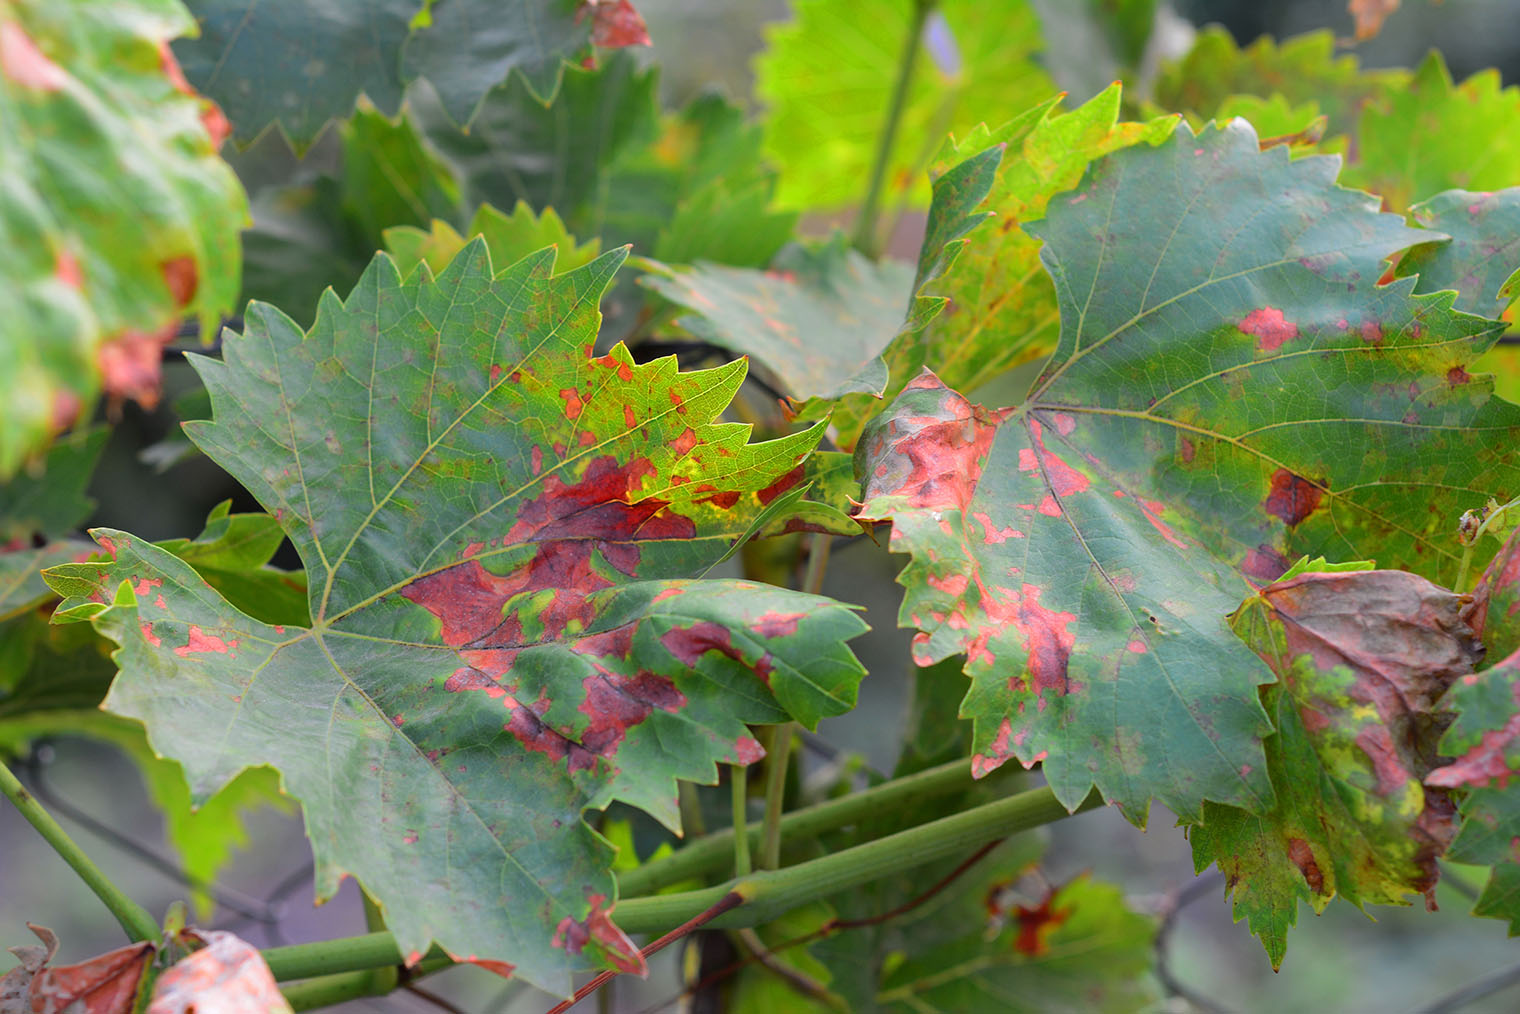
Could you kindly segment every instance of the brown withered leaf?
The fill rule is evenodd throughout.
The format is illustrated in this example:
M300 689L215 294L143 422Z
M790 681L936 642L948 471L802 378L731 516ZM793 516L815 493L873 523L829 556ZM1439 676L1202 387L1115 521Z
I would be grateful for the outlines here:
M1404 571L1323 571L1291 574L1248 599L1230 620L1235 631L1270 666L1280 682L1263 690L1263 700L1278 729L1266 744L1267 766L1276 804L1261 816L1210 803L1191 835L1197 868L1216 862L1230 879L1237 917L1247 916L1276 966L1281 960L1300 899L1321 911L1336 894L1359 906L1368 903L1401 904L1411 892L1429 894L1437 879L1436 861L1452 840L1454 807L1444 790L1421 785L1438 760L1436 746L1449 719L1439 704L1451 683L1471 674L1483 651L1462 615L1462 597Z
M142 978L156 951L154 943L144 941L121 947L74 965L50 965L58 947L58 937L47 928L28 923L29 928L43 941L43 945L17 946L10 950L22 963L0 980L0 1014L131 1014Z
M187 929L178 934L181 942L205 944L159 976L147 1014L291 1014L291 1006L280 991L268 966L257 949L231 932Z

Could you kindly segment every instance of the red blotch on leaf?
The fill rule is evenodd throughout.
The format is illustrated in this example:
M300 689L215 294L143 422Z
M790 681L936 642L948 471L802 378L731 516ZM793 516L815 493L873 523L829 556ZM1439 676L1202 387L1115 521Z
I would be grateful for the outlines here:
M622 972L641 975L647 974L647 968L641 952L611 920L609 911L604 909L606 896L592 893L588 898L592 910L584 920L576 920L566 915L559 923L551 941L552 946L564 949L572 955L580 954L588 942L594 941L601 946L612 965Z
M104 390L111 397L131 399L152 410L158 402L161 374L162 348L175 339L178 324L170 323L157 332L147 333L129 330L102 345L97 352L97 362L101 370Z
M1018 932L1014 942L1014 949L1030 957L1042 955L1049 949L1047 939L1051 932L1065 922L1070 914L1070 909L1054 910L1053 903L1055 892L1052 888L1039 904L1031 907L1016 905L1013 915L1018 925Z
M1289 569L1290 563L1280 552L1266 544L1259 544L1256 548L1248 551L1241 565L1242 572L1251 577L1266 581L1275 581Z
M585 4L577 14L578 21L589 10L592 17L592 45L601 48L620 48L639 45L651 45L645 21L629 0L585 0Z
M69 80L67 72L47 57L19 23L10 20L0 21L0 73L20 87L49 92L61 90Z
M1295 837L1288 840L1288 858L1299 869L1312 893L1320 896L1324 891L1324 879L1308 841Z
M55 259L54 275L62 283L76 290L82 289L83 285L82 269L78 260L72 253L64 249L60 249L56 252Z
M1299 331L1295 324L1286 320L1281 310L1271 307L1264 307L1253 311L1240 321L1238 326L1242 332L1257 338L1257 348L1263 351L1271 351L1298 337Z
M185 307L193 300L198 286L197 266L193 257L188 255L182 255L163 261L160 266L165 282L177 307Z
M1298 525L1317 509L1323 496L1323 491L1319 486L1283 468L1278 468L1272 475L1269 493L1263 505L1265 512L1280 519L1290 527Z
M761 506L767 506L779 496L798 485L804 479L804 465L800 464L757 493Z
M188 644L174 648L174 653L180 657L187 657L192 654L207 653L226 654L238 644L237 640L225 641L217 636L204 633L198 625L191 625L188 634Z

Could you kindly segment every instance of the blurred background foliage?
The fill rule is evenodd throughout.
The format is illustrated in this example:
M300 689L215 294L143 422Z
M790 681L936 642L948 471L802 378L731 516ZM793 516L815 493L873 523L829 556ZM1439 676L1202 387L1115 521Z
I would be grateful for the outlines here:
M306 323L326 285L344 293L375 249L387 249L404 262L443 263L465 236L480 231L504 253L560 241L562 259L627 242L656 260L766 266L796 230L819 237L850 220L842 208L859 196L837 182L863 179L889 65L796 41L784 0L639 0L654 48L617 52L598 71L568 70L555 108L545 109L516 78L490 92L469 135L457 131L424 85L410 96L411 117L396 124L362 102L355 117L329 127L301 157L277 130L266 131L245 150L222 149L248 191L255 226L245 235L243 297L270 300ZM887 252L911 259L923 232L921 169L962 108L1020 112L1060 86L1071 108L1125 75L1131 116L1187 108L1203 119L1221 110L1249 115L1265 135L1296 130L1325 114L1328 151L1376 142L1331 83L1284 61L1280 98L1229 102L1227 74L1196 54L1195 77L1175 68L1189 53L1329 30L1308 48L1333 47L1364 69L1415 68L1436 48L1455 82L1496 67L1486 95L1520 75L1520 0L1407 0L1375 37L1354 43L1355 25L1344 4L1320 0L1180 0L1160 7L1153 38L1117 17L1105 39L1064 0L947 9L948 40L930 35L927 47L938 72L968 82L953 104L920 95L895 160ZM1471 903L1458 870L1439 889L1440 913L1381 909L1375 922L1342 905L1300 923L1282 976L1275 976L1244 926L1232 926L1220 883L1179 915L1168 942L1172 974L1216 1009L1243 1011L1412 1010L1520 957L1500 922L1467 918ZM923 767L954 756L962 735L952 714L964 688L959 672L911 671L907 632L895 629L897 561L864 538L836 548L823 593L864 605L874 632L856 646L871 675L857 710L824 723L797 791L816 795L908 762ZM158 409L112 405L110 434L87 490L95 505L88 521L158 539L195 537L215 505L230 499L233 513L258 509L244 491L178 436L177 422L209 412L190 368L170 356ZM59 730L34 755L30 776L67 807L61 813L107 870L158 912L185 890L158 865L109 837L122 836L173 862L159 810L164 795L112 746L109 729L88 741ZM244 847L220 882L217 918L261 946L362 932L363 917L353 884L321 911L309 907L308 845L287 806L254 809L245 832L213 848ZM1107 810L1053 827L1044 868L1057 883L1087 871L1121 885L1134 909L1163 913L1194 879L1187 844L1158 806L1144 835ZM93 897L8 808L0 808L0 926L47 920L77 956L116 942ZM770 93L755 58L770 45L794 75L814 75L827 138L796 109L763 137L742 104ZM541 1009L544 999L463 967L429 984L469 1011ZM678 991L677 953L657 961L648 982L619 982L613 1009L637 1011ZM607 303L606 342L647 328L650 305L627 277ZM404 992L348 1005L353 1010L434 1009L414 995ZM786 174L787 163L816 157L825 141L838 176ZM1003 44L1037 17L1049 42L1043 55ZM565 133L564 108L617 126L594 136ZM869 91L861 124L842 121L838 95L852 87ZM795 546L756 551L752 569L797 567ZM750 981L736 1009L776 1009L777 998ZM521 161L504 163L492 137L532 138ZM68 644L47 649L91 672L104 663ZM645 852L653 833L646 821L615 810ZM757 421L768 422L773 392L757 387L748 403ZM1361 73L1347 63L1315 65L1345 86ZM530 156L571 143L583 146L554 166ZM1464 1009L1514 1011L1513 991ZM886 4L875 27L888 31L906 5ZM680 215L713 223L705 231L671 226ZM715 788L703 804L722 815L727 791ZM287 568L298 564L286 545L273 558ZM1511 395L1520 372L1500 362ZM1440 136L1417 139L1435 158ZM1513 130L1493 145L1520 145ZM81 827L74 810L100 824Z

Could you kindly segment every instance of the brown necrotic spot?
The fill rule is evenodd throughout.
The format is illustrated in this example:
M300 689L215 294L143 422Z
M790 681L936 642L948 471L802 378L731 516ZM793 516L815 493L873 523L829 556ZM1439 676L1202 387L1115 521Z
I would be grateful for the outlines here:
M1272 475L1269 493L1263 504L1265 512L1280 519L1290 527L1298 525L1318 508L1324 492L1319 485L1303 478L1283 468L1278 468Z

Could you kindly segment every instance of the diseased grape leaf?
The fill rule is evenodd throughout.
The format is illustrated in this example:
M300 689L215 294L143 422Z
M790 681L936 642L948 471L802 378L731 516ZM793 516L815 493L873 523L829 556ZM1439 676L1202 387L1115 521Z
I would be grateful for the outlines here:
M777 196L782 206L812 209L839 208L862 200L912 19L913 0L886 0L872 5L868 18L849 0L808 0L793 5L794 20L768 27L766 49L756 63L756 95L768 108L765 151L782 171ZM926 205L931 197L922 172L940 139L950 132L961 133L987 117L997 119L1030 106L1057 90L1034 56L1041 45L1038 21L1029 3L1013 0L990 5L964 0L949 0L935 5L928 18L886 172L882 206Z
M157 945L150 941L135 942L72 965L53 965L52 961L58 949L58 938L50 929L29 923L28 927L43 942L43 946L27 945L11 948L21 962L0 980L0 1014L50 1014L67 1010L70 1014L129 1014L134 1010L139 988L155 956Z
M13 475L25 459L91 407L100 390L152 404L157 395L161 348L187 314L209 329L232 304L240 268L238 234L247 216L245 196L230 168L215 155L224 125L216 108L190 91L167 48L170 39L194 26L177 4L133 0L125 5L95 0L66 4L19 0L0 15L0 176L7 182L0 196L0 398L7 419L0 431L0 480Z
M259 950L229 931L181 930L176 936L177 942L203 945L163 971L156 980L147 1014L292 1014L291 1005L283 995Z
M1051 200L1046 220L1028 229L1042 239L1063 315L1060 344L1023 405L996 411L975 407L926 372L867 430L857 450L857 470L865 482L862 520L892 520L892 547L914 555L900 579L908 588L900 619L919 628L914 654L920 665L965 652L972 685L962 711L976 723L974 770L984 773L1012 757L1042 765L1056 796L1074 808L1094 785L1139 823L1152 797L1195 822L1205 799L1259 812L1272 804L1259 740L1270 728L1255 689L1271 675L1223 623L1245 589L1241 575L1272 581L1301 553L1356 559L1376 552L1382 564L1450 580L1458 562L1448 523L1486 489L1503 502L1520 483L1515 451L1520 409L1498 400L1464 366L1494 341L1494 325L1450 310L1450 295L1413 296L1411 278L1378 287L1384 257L1427 236L1376 212L1369 197L1334 186L1332 158L1291 159L1282 146L1260 151L1250 126L1239 121L1195 136L1184 124L1164 145L1129 147L1094 164L1078 191Z
M1415 291L1423 293L1451 289L1457 290L1456 308L1493 319L1501 318L1514 296L1501 293L1504 284L1520 264L1520 186L1494 192L1477 193L1458 189L1443 192L1408 209L1412 221L1446 235L1451 239L1419 245L1407 252L1396 265L1399 275L1419 275Z
M1237 918L1246 917L1277 969L1301 898L1319 912L1337 895L1354 904L1405 904L1410 893L1424 893L1432 905L1438 858L1452 839L1454 807L1446 791L1422 788L1421 781L1436 763L1436 745L1445 722L1437 703L1454 680L1470 674L1482 652L1471 629L1461 618L1460 597L1408 572L1383 570L1317 571L1313 567L1252 594L1231 618L1232 628L1272 669L1279 682L1262 692L1277 731L1266 743L1267 768L1277 801L1259 814L1206 803L1203 822L1189 829L1195 864L1200 871L1213 862L1226 874Z
M209 919L214 905L208 889L232 858L234 850L246 844L244 817L258 807L291 808L280 792L277 775L269 767L244 771L214 795L195 806L180 764L159 756L150 747L141 723L99 710L116 669L108 658L109 644L86 625L53 626L39 616L24 616L0 624L0 753L23 757L38 739L83 737L112 745L127 755L141 773L150 800L163 816L165 835L177 854L198 912Z
M1488 653L1488 667L1455 683L1443 703L1457 714L1441 743L1441 752L1455 760L1426 777L1426 785L1466 791L1460 803L1461 826L1448 854L1452 860L1492 866L1490 878L1473 912L1509 921L1511 935L1520 935L1520 822L1520 682L1520 531L1509 536L1479 581L1465 615L1480 636Z
M1343 185L1367 189L1382 196L1387 207L1400 210L1447 189L1492 190L1520 184L1520 88L1503 88L1498 70L1484 70L1455 85L1439 51L1432 50L1410 79L1364 111L1358 127L1355 156L1342 174Z
M50 571L63 618L88 618L121 646L108 709L144 721L155 749L183 763L197 799L248 767L270 763L303 806L324 899L351 873L380 904L403 952L414 960L436 941L454 955L511 963L527 981L565 995L574 972L605 963L636 970L642 959L614 923L610 848L580 817L617 799L643 808L676 830L675 778L715 782L717 762L748 764L761 752L744 725L796 719L808 724L851 707L862 670L843 642L865 628L852 610L826 599L740 581L696 580L768 517L766 505L795 492L822 427L751 445L747 426L713 422L743 381L744 363L681 374L672 357L637 366L623 346L593 358L600 300L626 250L556 276L552 249L494 275L483 240L474 240L436 280L422 267L404 283L389 258L378 254L347 301L327 293L309 335L272 307L251 306L243 335L225 338L222 361L193 359L213 398L213 422L186 424L191 437L270 509L307 566L312 627L266 624L238 612L183 561L128 534L96 531L111 560Z
M361 93L387 115L395 115L407 84L426 77L456 124L469 125L487 91L517 76L542 105L558 92L563 62L589 53L591 44L607 47L649 43L628 33L597 32L606 16L588 18L578 0L336 0L321 4L261 4L253 0L188 0L201 29L199 38L179 42L174 48L191 82L223 105L239 145L246 145L276 122L298 152L305 151L331 119L348 117Z
M856 391L879 396L889 382L880 351L902 325L913 282L910 265L891 259L874 262L853 250L842 233L817 244L795 243L782 250L767 271L710 264L681 267L660 266L640 280L652 290L692 311L677 322L694 336L734 352L752 355L776 374L787 394L795 399L834 398Z
M1118 887L1082 876L1061 886L1048 888L1042 899L1026 899L1007 892L1011 884L990 884L981 897L969 897L957 907L959 936L924 953L916 953L886 974L876 999L882 1011L906 1014L931 1014L993 1009L1012 1012L1078 1011L1123 1012L1150 1009L1160 1002L1160 991L1152 973L1156 921L1129 910ZM950 923L943 911L938 921Z
M1008 147L983 207L994 219L980 230L942 278L927 286L926 293L949 301L944 312L928 326L899 382L904 383L926 364L950 387L971 391L1023 361L1048 354L1055 348L1060 318L1054 288L1039 261L1040 242L1022 230L1023 224L1043 217L1050 198L1077 185L1090 162L1106 154L1135 144L1157 144L1173 132L1175 117L1162 117L1147 123L1119 122L1121 88L1116 83L1074 111L1059 115L1049 102L993 132L978 127L960 142L947 144L939 153L931 170L938 176L973 153L998 143Z
M419 263L426 262L434 275L440 274L471 238L481 235L486 243L493 264L504 267L546 247L556 247L556 272L562 273L587 264L601 252L601 243L596 237L580 244L569 232L553 208L546 208L542 215L536 215L526 202L518 201L510 217L487 203L478 208L463 236L445 221L434 219L426 232L414 226L397 226L383 230L385 245L403 277L409 276Z

